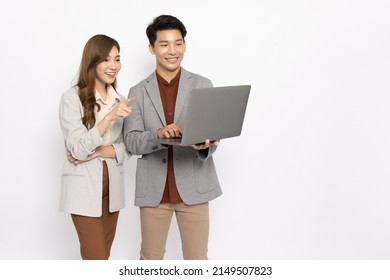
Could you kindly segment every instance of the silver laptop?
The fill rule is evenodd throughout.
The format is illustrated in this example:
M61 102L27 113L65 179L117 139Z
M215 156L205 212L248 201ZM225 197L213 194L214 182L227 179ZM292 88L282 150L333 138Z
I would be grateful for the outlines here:
M193 89L190 93L187 103L185 115L184 125L181 138L167 138L155 139L149 140L158 142L162 144L188 146L188 145L204 143L205 139L218 140L231 137L239 136L241 132L251 87L250 85L239 85L237 86L231 86Z

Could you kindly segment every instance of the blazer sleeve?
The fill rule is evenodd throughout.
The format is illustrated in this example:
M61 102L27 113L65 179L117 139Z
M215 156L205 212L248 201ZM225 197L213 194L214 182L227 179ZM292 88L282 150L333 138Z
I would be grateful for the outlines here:
M88 130L82 122L83 110L79 97L77 93L77 89L73 88L63 94L61 98L59 113L60 123L65 143L66 149L71 152L73 157L79 160L84 160L89 155L93 153L97 147L102 145L102 139L99 134L98 130L96 126Z
M130 158L130 154L128 153L126 148L122 140L121 142L117 143L113 143L112 145L115 151L116 155L117 164L123 164L126 160Z
M198 159L204 162L205 162L213 155L217 148L217 146L213 146L203 150L197 150L197 153Z
M126 148L124 144L123 137L123 122L125 121L120 118L119 118L115 120L115 127L120 127L120 132L117 137L113 142L111 145L112 145L115 151L117 164L119 165L124 163L125 161L131 157L131 155ZM118 93L117 93L121 101L122 101L126 98L125 97Z
M152 108L145 109L143 105L144 101L144 97L143 92L141 86L136 86L131 88L129 92L128 98L135 96L136 99L132 106L132 114L124 120L124 141L125 145L130 153L134 155L140 155L149 154L157 151L163 149L167 149L167 146L148 140L155 139L157 135L158 126L146 128L144 122L144 116L149 113L145 111Z

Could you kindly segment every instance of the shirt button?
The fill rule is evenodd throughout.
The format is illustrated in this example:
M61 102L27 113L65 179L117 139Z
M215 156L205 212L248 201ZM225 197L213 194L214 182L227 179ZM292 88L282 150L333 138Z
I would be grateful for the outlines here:
M165 164L167 160L165 158L161 160L163 161L162 162Z

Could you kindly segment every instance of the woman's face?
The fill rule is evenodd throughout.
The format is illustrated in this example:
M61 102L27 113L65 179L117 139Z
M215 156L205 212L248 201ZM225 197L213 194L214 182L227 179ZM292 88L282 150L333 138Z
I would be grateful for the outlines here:
M114 83L117 76L121 68L120 56L119 53L118 49L114 46L111 50L107 58L96 66L96 86L97 88L101 86L106 86L106 84L110 84Z

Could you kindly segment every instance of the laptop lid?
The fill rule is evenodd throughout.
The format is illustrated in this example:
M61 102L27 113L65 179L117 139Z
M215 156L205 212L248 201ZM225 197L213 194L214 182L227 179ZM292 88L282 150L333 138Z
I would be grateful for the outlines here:
M250 85L239 85L235 86L230 86L206 88L200 88L194 89L190 92L185 110L183 134L181 139L156 139L159 143L185 146L199 143L203 143L206 139L217 140L238 136L241 134L242 127L246 110L248 100L251 87Z

